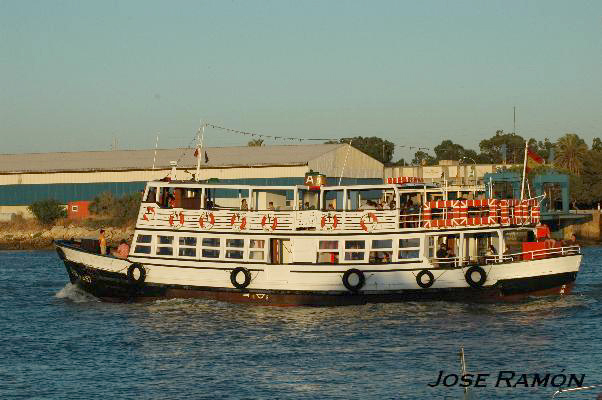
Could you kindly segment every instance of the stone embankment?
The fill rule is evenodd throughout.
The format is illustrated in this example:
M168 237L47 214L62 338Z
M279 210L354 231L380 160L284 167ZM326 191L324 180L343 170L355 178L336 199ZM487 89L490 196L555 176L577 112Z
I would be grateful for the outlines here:
M0 250L21 250L44 249L52 249L54 240L68 239L91 238L98 239L99 230L78 226L71 225L67 226L56 225L51 228L27 227L6 227L0 228ZM134 232L134 227L118 228L111 228L109 227L105 229L105 235L110 246L117 246L121 239L126 239L130 243Z

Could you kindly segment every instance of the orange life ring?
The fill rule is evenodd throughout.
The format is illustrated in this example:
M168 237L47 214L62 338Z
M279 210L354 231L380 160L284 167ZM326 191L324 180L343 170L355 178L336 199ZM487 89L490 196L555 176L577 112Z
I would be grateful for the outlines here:
M150 222L151 221L155 219L156 214L155 207L153 206L146 206L146 210L142 217L142 219Z
M198 220L199 225L201 229L212 229L215 223L215 217L213 213L211 212L207 213L203 212L200 216Z
M268 214L263 215L261 222L262 229L270 232L276 230L278 224L278 220L276 216L272 213L268 213Z
M324 230L335 230L339 224L339 220L337 215L336 214L332 214L332 216L330 212L325 215L322 216L321 221L321 228Z
M231 218L230 221L230 226L235 230L242 230L246 229L247 222L246 215L244 214L238 213L234 213Z
M175 211L170 214L169 219L169 223L174 229L178 229L182 227L184 224L185 218L183 212L179 212Z
M371 212L366 212L368 213L363 214L361 218L360 219L360 226L364 231L369 232L370 232L376 229L379 221L375 213Z

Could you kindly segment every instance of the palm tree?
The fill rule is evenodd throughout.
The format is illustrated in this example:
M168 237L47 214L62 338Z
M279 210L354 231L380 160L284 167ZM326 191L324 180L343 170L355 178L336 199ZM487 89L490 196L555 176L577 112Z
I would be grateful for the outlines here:
M556 144L556 151L555 164L558 166L566 169L577 175L579 175L583 167L584 159L588 150L587 144L576 134L570 132L559 138Z

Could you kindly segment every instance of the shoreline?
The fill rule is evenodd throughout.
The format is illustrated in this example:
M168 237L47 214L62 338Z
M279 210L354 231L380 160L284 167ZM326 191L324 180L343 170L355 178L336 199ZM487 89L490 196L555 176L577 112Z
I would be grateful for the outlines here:
M92 238L97 239L99 234L99 229L95 229L79 226L70 225L66 226L56 225L51 228L29 228L11 227L7 229L0 229L0 251L23 250L53 250L55 240L66 240L74 238ZM107 245L113 247L118 245L121 239L126 239L130 244L134 233L134 227L105 227L105 235L107 239Z

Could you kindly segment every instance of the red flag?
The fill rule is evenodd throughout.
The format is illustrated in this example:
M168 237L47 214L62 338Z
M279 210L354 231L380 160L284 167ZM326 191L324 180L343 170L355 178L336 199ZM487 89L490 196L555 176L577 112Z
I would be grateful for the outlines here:
M529 172L531 169L543 164L544 160L541 156L534 152L530 149L527 150L526 165L526 172Z

